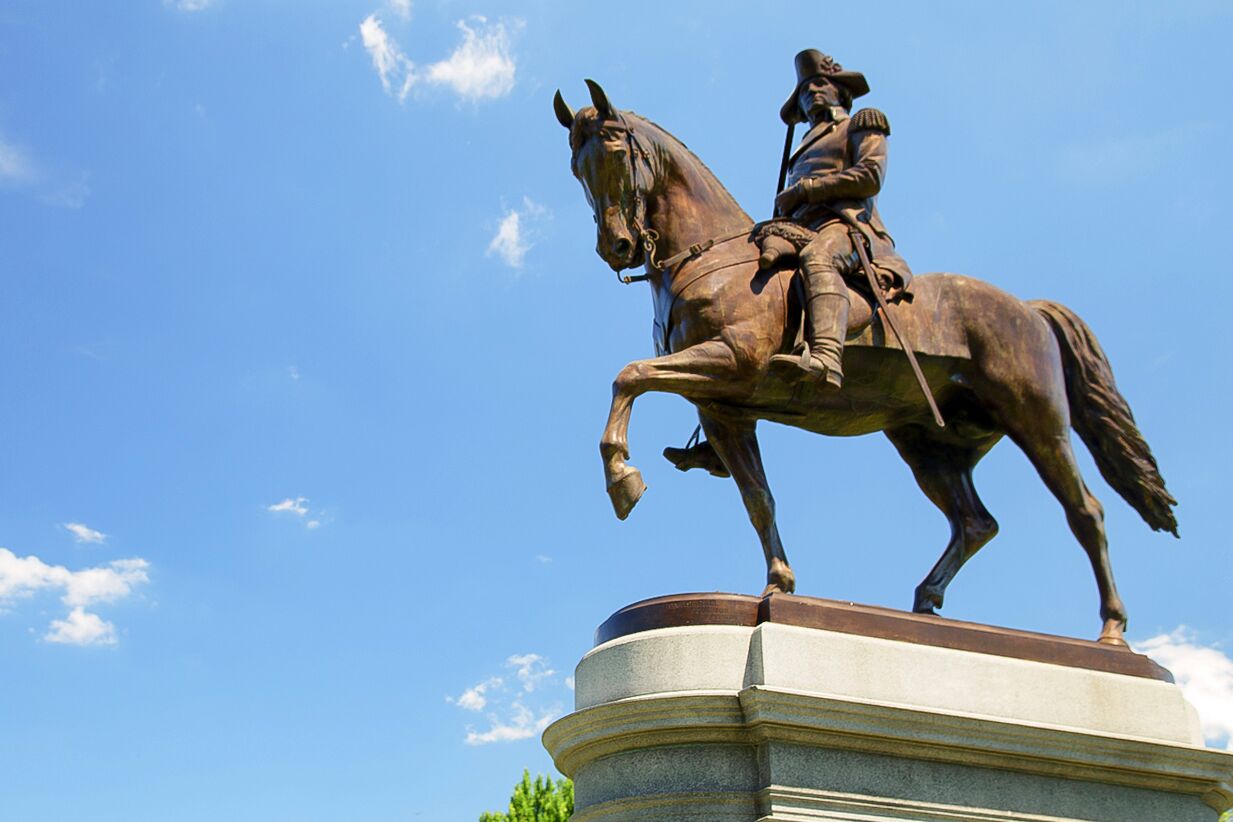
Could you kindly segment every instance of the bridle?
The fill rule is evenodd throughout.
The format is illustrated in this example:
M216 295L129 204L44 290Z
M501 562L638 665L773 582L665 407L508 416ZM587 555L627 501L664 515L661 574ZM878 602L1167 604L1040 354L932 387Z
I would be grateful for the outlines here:
M648 163L650 155L642 146L632 126L619 111L611 120L603 121L602 126L623 132L626 140L629 169L629 189L621 194L622 208L628 224L636 236L636 240L643 248L646 264L657 273L674 267L685 261L699 256L716 245L749 234L748 228L690 245L687 249L663 261L656 260L657 244L660 238L657 231L646 224L647 192L639 183L640 159ZM651 279L649 274L630 276L615 272L618 282L627 285ZM631 191L633 199L633 213L629 217L627 203Z
M663 264L656 260L656 244L659 239L658 232L646 225L647 192L639 183L640 160L649 161L650 155L642 146L633 128L621 113L616 113L614 119L602 121L601 127L622 132L625 136L629 169L629 186L621 195L622 215L636 236L635 240L643 249L646 263L655 271L663 271ZM650 279L650 274L631 276L616 272L617 281L627 285ZM633 201L631 215L628 201L632 195Z

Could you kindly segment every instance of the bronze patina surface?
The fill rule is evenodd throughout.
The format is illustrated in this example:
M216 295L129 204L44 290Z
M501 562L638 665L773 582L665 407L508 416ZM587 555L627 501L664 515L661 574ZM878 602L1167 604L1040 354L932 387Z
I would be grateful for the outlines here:
M703 625L730 625L750 627L768 622L893 640L1174 682L1172 674L1146 656L1132 652L1128 647L967 622L873 606L777 593L761 597L721 593L698 593L657 597L626 606L609 617L596 631L595 645L639 632L661 628Z
M915 591L913 611L932 614L960 567L997 534L998 524L977 495L971 472L980 460L1004 435L1020 446L1062 507L1071 530L1090 560L1099 592L1102 642L1121 645L1127 616L1110 565L1101 505L1081 478L1069 437L1072 427L1088 447L1103 477L1155 530L1178 531L1169 492L1095 336L1074 312L1052 301L1022 301L980 280L951 274L912 276L875 209L888 153L889 119L874 108L850 111L853 99L869 91L865 78L812 49L796 57L797 86L780 114L789 125L805 119L811 126L798 150L786 150L775 211L783 217L757 226L704 164L669 132L637 114L615 108L599 85L588 80L593 105L574 112L558 92L553 102L557 119L568 130L573 175L580 181L597 223L597 253L624 282L647 281L653 305L656 357L628 363L616 376L608 421L599 444L608 492L618 518L626 518L647 488L639 471L629 464L628 430L634 399L650 390L678 394L696 405L706 440L664 453L675 465L733 477L763 549L767 571L765 593L792 593L796 582L777 529L774 502L760 456L755 425L765 419L836 437L883 432L909 466L920 488L950 521L952 535L941 556ZM824 533L827 507L842 478L820 464L812 471L820 533ZM619 272L641 266L644 274L622 278Z

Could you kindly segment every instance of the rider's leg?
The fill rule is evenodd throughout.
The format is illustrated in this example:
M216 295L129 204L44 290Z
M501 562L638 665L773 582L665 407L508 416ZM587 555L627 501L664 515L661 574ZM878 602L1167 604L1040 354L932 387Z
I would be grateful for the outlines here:
M801 271L805 285L806 299L805 336L807 348L798 355L776 355L770 359L773 366L791 366L801 369L827 386L838 388L842 385L842 352L848 325L850 298L842 273L851 267L854 249L846 227L839 221L821 229L813 240L800 253Z

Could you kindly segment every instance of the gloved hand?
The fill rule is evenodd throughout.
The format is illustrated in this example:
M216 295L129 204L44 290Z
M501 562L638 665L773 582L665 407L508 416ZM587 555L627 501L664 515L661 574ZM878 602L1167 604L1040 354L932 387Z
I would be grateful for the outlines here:
M798 206L806 201L805 190L801 182L785 188L775 199L775 209L777 214L783 216L790 216Z

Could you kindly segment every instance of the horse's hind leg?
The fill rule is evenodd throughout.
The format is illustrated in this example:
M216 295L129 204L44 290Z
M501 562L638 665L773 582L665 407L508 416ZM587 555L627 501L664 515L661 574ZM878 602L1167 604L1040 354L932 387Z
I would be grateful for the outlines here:
M885 431L887 435L911 469L918 484L931 501L946 515L951 527L951 537L944 552L927 576L916 589L913 610L919 613L932 613L943 604L945 589L966 561L997 534L998 524L981 502L973 483L971 470L1001 436L994 436L966 445L938 439L920 425Z
M729 420L702 413L700 419L705 433L737 484L751 522L761 541L767 565L767 584L762 596L775 592L792 593L795 588L794 575L787 561L778 531L775 516L775 504L765 474L756 435L756 422L752 420Z
M1125 608L1116 587L1108 553L1102 506L1085 485L1076 462L1069 438L1068 417L1064 413L1061 420L1053 420L1052 433L1048 432L1041 416L1035 417L1035 424L1026 426L1026 432L1010 432L1011 436L1024 451L1049 489L1063 506L1070 529L1089 557L1095 576L1100 598L1100 613L1104 624L1098 641L1106 644L1125 645L1123 635L1127 620Z

